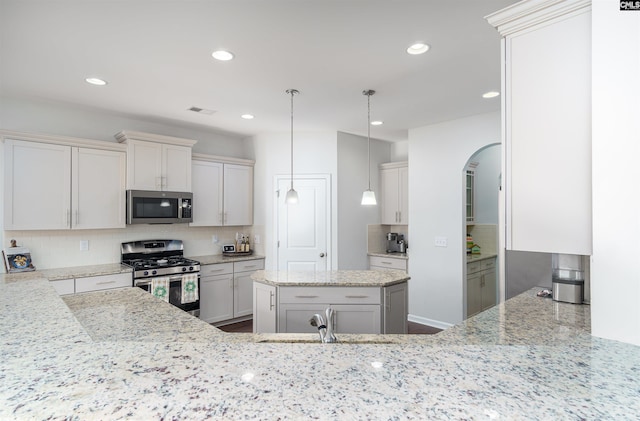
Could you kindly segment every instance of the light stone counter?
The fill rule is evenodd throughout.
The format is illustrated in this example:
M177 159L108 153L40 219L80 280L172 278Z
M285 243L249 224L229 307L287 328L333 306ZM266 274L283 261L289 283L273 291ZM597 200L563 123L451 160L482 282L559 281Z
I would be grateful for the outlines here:
M485 254L467 254L467 263L471 263L477 261L495 258L497 257L497 254L487 253Z
M382 271L362 270L346 270L317 272L309 271L276 271L260 270L253 273L251 277L254 281L276 286L310 286L314 287L323 286L334 286L351 287L368 286L381 287L388 286L408 281L410 278L406 272L398 270L386 270Z
M2 277L0 297L1 330L0 357L0 419L102 419L107 420L206 419L448 419L554 419L639 419L640 407L640 347L590 337L589 306L560 303L535 296L535 290L527 292L436 335L340 335L338 344L305 343L310 334L288 338L278 335L226 334L135 288L104 291L60 298L45 279L26 279L15 283ZM358 339L382 341L389 338L397 343L347 343ZM298 343L258 343L289 338Z
M196 257L189 256L185 256L194 260L199 261L201 265L225 263L245 261L262 259L266 258L264 256L251 254L253 255L223 256L225 255L212 255L194 256Z
M407 253L400 253L374 252L368 252L367 255L369 256L373 256L386 258L386 257L406 260L410 259Z

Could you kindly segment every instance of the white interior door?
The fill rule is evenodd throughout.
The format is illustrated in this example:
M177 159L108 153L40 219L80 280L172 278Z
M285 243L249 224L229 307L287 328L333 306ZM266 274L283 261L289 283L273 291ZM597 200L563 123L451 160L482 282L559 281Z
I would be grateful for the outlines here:
M307 176L295 176L294 181L294 189L298 192L299 202L295 205L285 205L285 196L290 187L290 178L276 177L278 192L276 199L277 237L278 270L297 271L323 271L331 268L329 249L331 243L330 180L330 175L311 175Z

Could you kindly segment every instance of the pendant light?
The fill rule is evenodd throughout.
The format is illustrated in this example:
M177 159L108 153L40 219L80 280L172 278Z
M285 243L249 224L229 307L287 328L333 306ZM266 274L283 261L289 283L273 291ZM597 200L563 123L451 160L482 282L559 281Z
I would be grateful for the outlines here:
M298 194L293 187L293 100L294 96L300 92L295 89L288 89L285 93L290 94L291 98L291 186L286 195L285 202L287 204L298 204Z
M368 189L363 192L361 204L367 206L377 205L375 193L371 188L371 169L370 146L370 128L371 124L370 111L370 99L371 95L375 94L375 90L366 90L361 93L367 96L368 111L367 126L368 129L367 134L368 160Z

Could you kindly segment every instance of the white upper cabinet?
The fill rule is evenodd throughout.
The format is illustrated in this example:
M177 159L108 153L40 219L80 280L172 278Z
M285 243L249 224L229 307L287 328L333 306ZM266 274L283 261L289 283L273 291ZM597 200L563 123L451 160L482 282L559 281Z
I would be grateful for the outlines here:
M226 164L224 166L224 225L238 226L243 225L253 225L253 166Z
M193 154L192 169L192 181L194 198L192 226L247 226L253 224L253 169L254 161L201 154Z
M82 148L72 148L72 207L73 211L71 227L78 229L124 228L126 224L125 207L125 170L126 154L122 152Z
M123 131L115 136L118 141L127 145L127 189L142 190L192 192L192 169L191 164L192 146L198 141L137 132Z
M589 255L592 251L591 152L591 1L579 0L551 1L545 0L521 1L486 18L490 24L497 28L502 36L503 60L503 132L505 172L506 233L506 249L511 250Z
M192 164L192 183L194 199L193 206L193 220L189 226L219 226L223 225L223 164L219 162L213 162L193 159Z
M13 134L4 140L5 163L4 210L4 229L11 230L88 229L125 228L124 200L125 194L125 155L123 146L105 142L37 135ZM104 146L108 150L71 146L76 144L91 146Z
M408 225L408 167L406 162L390 163L380 165L380 191L381 223L389 225Z

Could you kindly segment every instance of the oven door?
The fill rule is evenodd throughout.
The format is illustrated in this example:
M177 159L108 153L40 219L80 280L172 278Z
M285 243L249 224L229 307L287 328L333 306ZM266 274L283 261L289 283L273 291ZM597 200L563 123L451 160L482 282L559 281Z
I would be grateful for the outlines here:
M180 275L170 277L169 303L187 312L196 317L199 317L200 313L200 299L190 303L181 304L182 290L182 276ZM135 285L150 293L151 288L151 279L135 280ZM198 290L200 293L200 277L198 274Z

